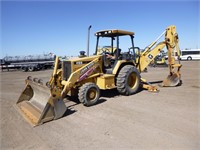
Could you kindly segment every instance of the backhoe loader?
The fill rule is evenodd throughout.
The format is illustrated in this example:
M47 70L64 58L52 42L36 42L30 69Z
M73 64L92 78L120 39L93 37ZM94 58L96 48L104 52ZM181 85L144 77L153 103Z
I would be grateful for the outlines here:
M171 54L175 51L179 52L178 41L178 37L175 26L169 26L162 34L143 51L139 51L136 55L134 44L134 33L129 31L119 30L104 30L96 32L97 41L96 44L96 50L93 56L86 56L79 58L68 60L63 60L60 63L59 57L56 57L54 69L53 73L49 81L44 85L40 80L29 77L26 80L26 86L24 90L21 94L17 102L17 108L28 121L34 126L39 125L52 120L57 119L62 117L66 110L66 106L63 100L67 95L69 96L78 95L78 99L83 105L88 106L94 105L98 100L100 96L100 90L112 89L116 88L121 95L131 95L137 93L138 89L141 87L150 91L155 91L158 89L151 85L142 78L140 74L159 53L166 46L168 51L169 69L169 76L162 82L162 86L176 86L181 84L181 77L180 70L181 66L180 62L177 64ZM125 52L120 49L121 44L119 40L124 37L129 38L130 44ZM103 47L99 53L99 47L101 39L109 40L110 45L109 50L107 47ZM165 39L156 45L157 41L165 34ZM108 55L113 55L114 59L112 61ZM178 71L174 71L176 67Z
M168 67L166 56L167 55L163 52L160 53L160 54L155 57L153 61L149 64L149 66L154 67Z

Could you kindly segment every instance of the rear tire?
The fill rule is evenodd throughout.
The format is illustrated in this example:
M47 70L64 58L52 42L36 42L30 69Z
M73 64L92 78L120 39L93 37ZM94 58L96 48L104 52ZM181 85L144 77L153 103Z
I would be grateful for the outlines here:
M141 82L140 78L141 78L139 71L133 66L129 65L125 66L120 70L120 71L117 77L117 82L116 80L117 88L118 92L123 95L130 95L135 94L138 90L140 86Z
M84 104L83 105L87 106L91 106L95 104L95 102L96 104L100 96L100 91L97 85L93 83L89 82L91 83L86 83L84 84L80 87L78 97L80 102Z

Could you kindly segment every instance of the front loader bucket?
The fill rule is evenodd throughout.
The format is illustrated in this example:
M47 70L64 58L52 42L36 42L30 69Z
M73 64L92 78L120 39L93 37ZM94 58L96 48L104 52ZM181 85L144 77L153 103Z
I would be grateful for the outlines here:
M26 79L27 84L24 90L21 94L17 102L17 107L18 109L26 120L31 124L34 126L39 125L45 122L60 118L61 117L62 117L66 110L66 107L63 101L64 100L54 98L51 93L49 88L33 81L27 80Z
M166 87L170 87L177 86L181 84L180 75L178 73L174 73L171 75L167 75L169 76L165 79L163 81L161 85L161 86Z

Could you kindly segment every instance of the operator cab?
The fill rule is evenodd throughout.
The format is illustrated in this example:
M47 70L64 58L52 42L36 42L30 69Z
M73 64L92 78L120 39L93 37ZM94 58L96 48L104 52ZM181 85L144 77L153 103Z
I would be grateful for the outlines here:
M129 49L130 47L134 47L134 39L133 41L134 36L134 32L127 31L114 29L115 30L102 30L95 33L96 37L97 35L97 39L95 55L102 55L103 62L104 66L105 73L111 73L113 69L119 60L134 61L136 60L136 56L135 51L134 49Z

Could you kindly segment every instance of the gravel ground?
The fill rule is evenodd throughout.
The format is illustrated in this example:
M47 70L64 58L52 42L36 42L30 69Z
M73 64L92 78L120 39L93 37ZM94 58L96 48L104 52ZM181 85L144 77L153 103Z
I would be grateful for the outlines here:
M102 91L100 101L97 105L90 107L85 107L81 104L71 101L66 100L65 103L68 108L68 110L63 118L46 123L40 126L32 128L17 111L14 107L17 100L25 85L24 79L28 76L38 77L46 80L50 77L52 70L33 72L22 72L18 71L6 72L0 72L0 81L1 85L0 94L1 118L0 116L1 130L1 142L0 149L5 150L10 150L14 149L19 150L64 150L68 149L73 150L79 149L84 150L131 150L135 149L140 150L200 150L200 91L200 61L183 61L183 66L181 70L183 83L180 87L160 88L160 93L151 93L144 90L132 96L122 96L118 94L116 90L106 91ZM154 68L149 67L147 73L142 73L142 77L151 82L155 82L163 80L168 75L168 69L160 67Z

